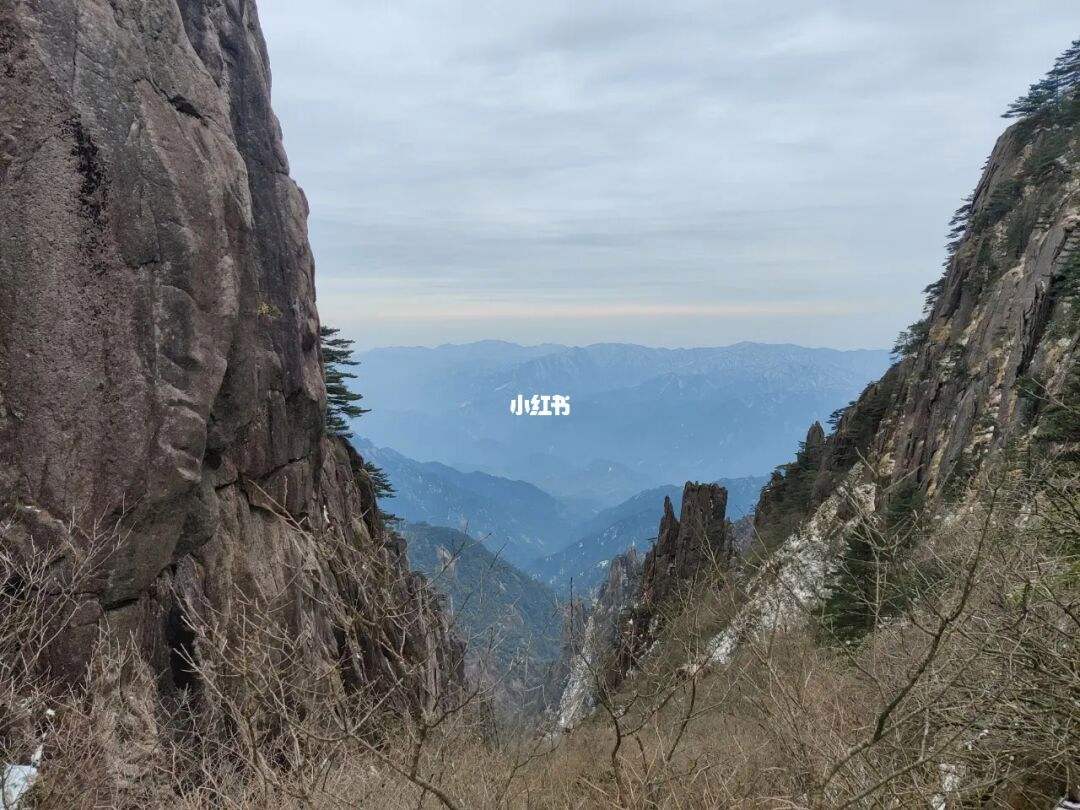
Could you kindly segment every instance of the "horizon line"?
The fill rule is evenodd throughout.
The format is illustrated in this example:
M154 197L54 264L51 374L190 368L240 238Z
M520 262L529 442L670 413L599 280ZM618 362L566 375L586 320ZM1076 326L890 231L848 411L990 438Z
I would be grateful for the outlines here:
M498 344L526 349L549 347L556 349L585 349L608 346L620 346L642 348L663 351L681 351L729 349L741 346L789 347L808 350L831 351L844 353L867 352L879 352L892 353L891 347L871 347L841 348L824 345L810 345L795 343L789 341L777 342L750 340L740 340L727 344L666 346L621 340L599 341L583 344L549 342L531 343L521 343L500 338L484 338L457 342L451 341L434 344L397 344L377 345L355 351L359 353L401 349L420 349L434 351L439 349L468 347L484 344Z

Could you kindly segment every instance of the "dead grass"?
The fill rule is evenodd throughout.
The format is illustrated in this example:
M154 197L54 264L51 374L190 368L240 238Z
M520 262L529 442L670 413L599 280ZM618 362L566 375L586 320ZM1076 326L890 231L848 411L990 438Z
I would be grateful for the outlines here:
M1080 780L1080 574L1080 486L1062 475L1021 480L1005 475L986 480L979 496L922 540L913 565L934 572L905 614L851 645L825 644L811 612L802 627L746 641L728 665L675 667L700 653L703 640L729 620L740 595L726 586L683 603L650 664L601 697L599 709L574 732L551 737L497 721L482 689L435 695L426 705L390 704L384 690L329 691L303 678L303 641L281 633L258 604L244 602L224 644L213 615L192 611L201 691L176 705L163 705L147 665L123 639L103 638L83 683L66 689L31 677L57 629L71 620L80 588L76 569L60 580L40 559L4 557L7 602L0 614L2 753L5 761L17 761L42 738L46 747L33 807L350 808L718 808L976 807L1047 808ZM323 606L342 620L361 620L356 606L334 601Z

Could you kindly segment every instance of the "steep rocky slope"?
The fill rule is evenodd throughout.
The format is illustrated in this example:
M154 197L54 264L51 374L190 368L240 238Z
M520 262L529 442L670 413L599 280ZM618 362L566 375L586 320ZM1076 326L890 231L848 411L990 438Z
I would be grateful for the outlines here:
M567 652L570 661L556 716L556 727L566 730L580 722L595 704L598 694L614 688L651 653L671 616L681 608L680 599L693 595L695 587L718 572L728 571L735 550L733 528L726 518L727 491L719 485L687 482L682 493L680 516L676 518L670 498L665 498L655 544L641 559L634 548L611 561L606 582L601 587L579 639L570 639Z
M422 523L401 523L398 529L407 541L409 561L415 569L427 575L432 586L448 596L448 607L459 635L472 640L469 645L470 659L484 658L497 676L520 678L532 666L549 664L558 653L561 629L561 609L554 592L492 552L477 540L456 529Z
M631 547L647 550L656 538L657 516L662 510L665 498L670 498L676 511L681 509L682 488L668 486L643 491L624 502L599 513L579 529L580 539L560 551L535 561L528 570L561 594L569 595L571 588L576 595L589 595L605 581L610 561ZM768 478L746 477L735 479L722 479L716 482L728 492L727 515L733 519L741 519L752 511Z
M751 556L732 565L728 577L736 586L734 611L721 631L706 642L698 662L728 662L741 641L791 627L816 615L834 594L833 579L846 546L863 526L896 527L918 512L948 523L969 508L979 474L1001 459L1072 458L1080 438L1080 327L1080 100L1075 83L1070 90L1008 128L994 147L978 186L951 223L949 254L943 278L929 287L925 317L900 336L895 365L836 416L830 432L814 422L793 461L778 468L760 496L753 520L756 545ZM624 671L650 652L649 619L657 613L654 605L691 586L702 570L701 538L680 532L668 508L640 585L621 607L604 609L621 614L624 630L607 654L623 657L615 671ZM707 545L726 558L730 545L712 499L693 510L695 526L712 527Z
M832 538L818 554L817 576L803 583L814 600L827 598L826 575L852 517L851 508L889 523L917 510L945 515L960 511L979 472L1006 453L1020 460L1050 451L1061 454L1080 438L1075 415L1080 400L1077 314L1080 310L1080 104L1074 90L1060 101L1010 126L997 142L974 193L957 212L951 224L949 255L943 277L929 287L925 317L900 336L897 363L840 415L830 436L814 424L794 461L776 471L756 509L755 526L767 547ZM754 585L759 592L772 581L766 577Z
M270 107L270 70L253 0L32 0L0 3L0 423L0 499L13 521L3 540L22 549L101 546L101 566L84 593L75 623L51 650L51 674L75 677L102 628L133 634L167 690L178 685L174 662L188 623L211 616L225 629L250 605L276 605L274 620L304 641L312 672L332 671L332 682L402 685L414 701L430 701L457 675L459 652L448 636L435 596L408 570L403 551L374 516L374 498L355 451L323 435L324 400L312 258L306 235L306 199L291 179L277 122ZM333 593L373 622L342 627L321 605L318 593ZM321 551L327 537L382 572L375 580Z
M627 607L635 603L640 593L642 562L634 548L614 558L608 568L608 577L601 587L584 626L579 628L572 622L561 662L554 677L553 693L558 695L554 713L556 728L567 731L584 719L595 706L596 694L607 682L615 682L620 675L615 658L624 631Z

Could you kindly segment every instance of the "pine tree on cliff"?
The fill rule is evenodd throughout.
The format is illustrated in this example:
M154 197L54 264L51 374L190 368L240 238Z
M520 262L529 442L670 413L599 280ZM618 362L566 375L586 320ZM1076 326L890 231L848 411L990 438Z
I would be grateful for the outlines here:
M396 490L391 483L388 476L384 470L373 463L365 460L364 463L364 469L368 476L374 489L375 493L378 498L388 498L392 497L396 494ZM383 513L384 518L394 517L387 513Z
M1026 118L1037 114L1047 108L1055 99L1057 93L1055 83L1047 77L1029 86L1028 92L1012 103L1003 117L1008 118Z
M827 596L822 611L822 626L833 640L843 642L856 640L873 628L875 617L873 606L875 585L878 577L878 564L873 543L860 531L855 531L847 538L843 552L827 581Z
M325 425L328 434L348 438L352 435L348 421L369 411L356 404L362 399L362 395L349 390L345 380L356 379L356 375L348 371L347 368L357 366L358 362L352 359L354 341L337 336L341 330L326 326L320 326L321 355L327 398Z
M1054 65L1043 79L1031 85L1027 93L1012 104L1003 116L1007 118L1026 118L1047 113L1068 112L1059 108L1071 102L1075 108L1074 91L1080 87L1080 39L1073 41L1063 54L1056 59Z
M1080 38L1072 42L1070 46L1056 61L1048 76L1051 81L1055 82L1059 90L1067 90L1080 86Z

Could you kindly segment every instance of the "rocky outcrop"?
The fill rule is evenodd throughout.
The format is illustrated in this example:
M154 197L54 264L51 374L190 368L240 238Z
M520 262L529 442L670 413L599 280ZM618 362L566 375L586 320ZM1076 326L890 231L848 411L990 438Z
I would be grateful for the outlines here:
M734 572L741 600L731 620L707 645L704 658L726 663L742 639L804 622L829 595L829 575L856 527L903 525L904 516L922 507L956 513L981 468L1005 453L1046 450L1077 455L1080 448L1080 203L1080 102L1076 97L1056 116L1034 116L1010 127L997 143L975 193L956 216L945 276L930 287L926 315L901 338L898 361L851 405L838 413L830 433L815 422L793 461L779 468L763 491L754 516L752 534L762 560L751 570ZM618 668L625 672L645 658L660 633L664 604L689 591L705 565L729 564L733 547L748 542L724 525L721 498L702 489L691 494L689 486L680 520L667 507L656 545L645 561L640 594L625 610Z
M616 689L629 673L640 665L673 613L680 609L680 599L692 594L696 585L729 570L735 553L733 528L726 518L727 492L721 485L686 482L679 519L675 517L670 498L666 498L655 544L640 562L634 549L612 560L607 582L602 586L583 633L581 643L571 650L569 675L559 703L557 726L564 730L574 727L595 706L598 689Z
M926 337L904 361L898 403L884 431L876 438L873 451L886 467L893 485L908 481L932 499L963 487L990 452L1033 437L1045 404L1062 399L1076 361L1075 294L1072 281L1080 245L1080 155L1077 150L1077 127L1045 126L1029 120L1012 126L997 142L973 197L962 237L940 282L927 319L916 327Z
M780 468L762 493L755 515L755 532L774 555L748 588L749 601L714 643L715 658L725 659L738 639L756 628L766 631L811 611L827 594L824 571L835 565L842 537L860 523L887 527L918 511L945 518L962 513L964 500L976 495L977 474L999 458L1029 459L1075 453L1080 436L1080 123L1076 91L1060 107L1015 123L998 139L976 190L955 216L944 277L929 287L925 317L900 337L897 363L838 416L834 429L827 437L814 425L794 461ZM796 589L803 599L799 610L779 597ZM816 573L808 578L799 571L808 568ZM800 590L791 581L809 585Z
M640 589L632 603L626 607L619 643L616 678L620 678L637 666L659 636L670 615L682 609L681 599L691 596L699 584L723 575L730 567L734 553L733 530L726 518L727 491L720 485L687 482L684 487L680 517L676 520L670 499L666 499L656 542L644 559Z
M695 580L718 568L726 568L730 565L733 549L726 518L727 492L721 485L686 482L684 489L680 517L676 520L670 499L665 498L664 513L659 526L656 542L645 558L642 577L641 602L643 607L658 607L671 601L677 594L691 586Z
M819 604L827 595L827 578L831 565L838 555L844 537L874 512L876 488L871 484L862 483L861 468L856 464L839 485L765 562L745 583L746 596L731 620L705 647L701 660L693 663L699 668L703 663L726 664L740 643L749 638L792 629L807 619L807 606Z
M763 493L755 519L758 530L781 539L830 495L858 459L867 460L863 472L880 485L878 508L900 500L934 504L961 494L988 457L1008 447L1019 449L1045 443L1075 442L1078 437L1056 424L1078 398L1077 315L1080 309L1080 126L1032 118L1013 125L999 138L973 196L957 214L951 253L943 278L930 287L926 317L911 328L901 343L901 359L844 412L818 452L811 453L811 436L795 461L781 469Z
M628 552L613 558L608 568L608 577L601 587L581 635L575 635L576 625L571 621L570 634L563 657L569 666L556 710L556 728L563 731L571 729L587 716L595 706L598 690L613 685L620 676L617 658L621 639L624 635L627 610L636 602L640 595L642 564L635 549L631 548Z
M374 498L353 450L323 435L324 390L320 362L313 261L306 234L307 203L289 171L270 97L270 68L253 0L28 0L0 4L0 413L0 498L16 522L7 542L54 547L72 534L82 546L113 540L78 617L52 658L54 673L75 674L103 625L134 635L168 689L177 686L169 662L179 633L176 615L187 605L202 604L226 620L248 602L282 605L275 615L288 629L309 632L312 663L336 666L342 681L405 681L417 700L434 696L459 665L434 596L408 571L403 553L377 519ZM369 609L375 629L342 628L319 610L310 587L328 588ZM378 563L386 575L376 587L316 551L314 537L328 537ZM375 604L400 606L410 619L391 628Z

